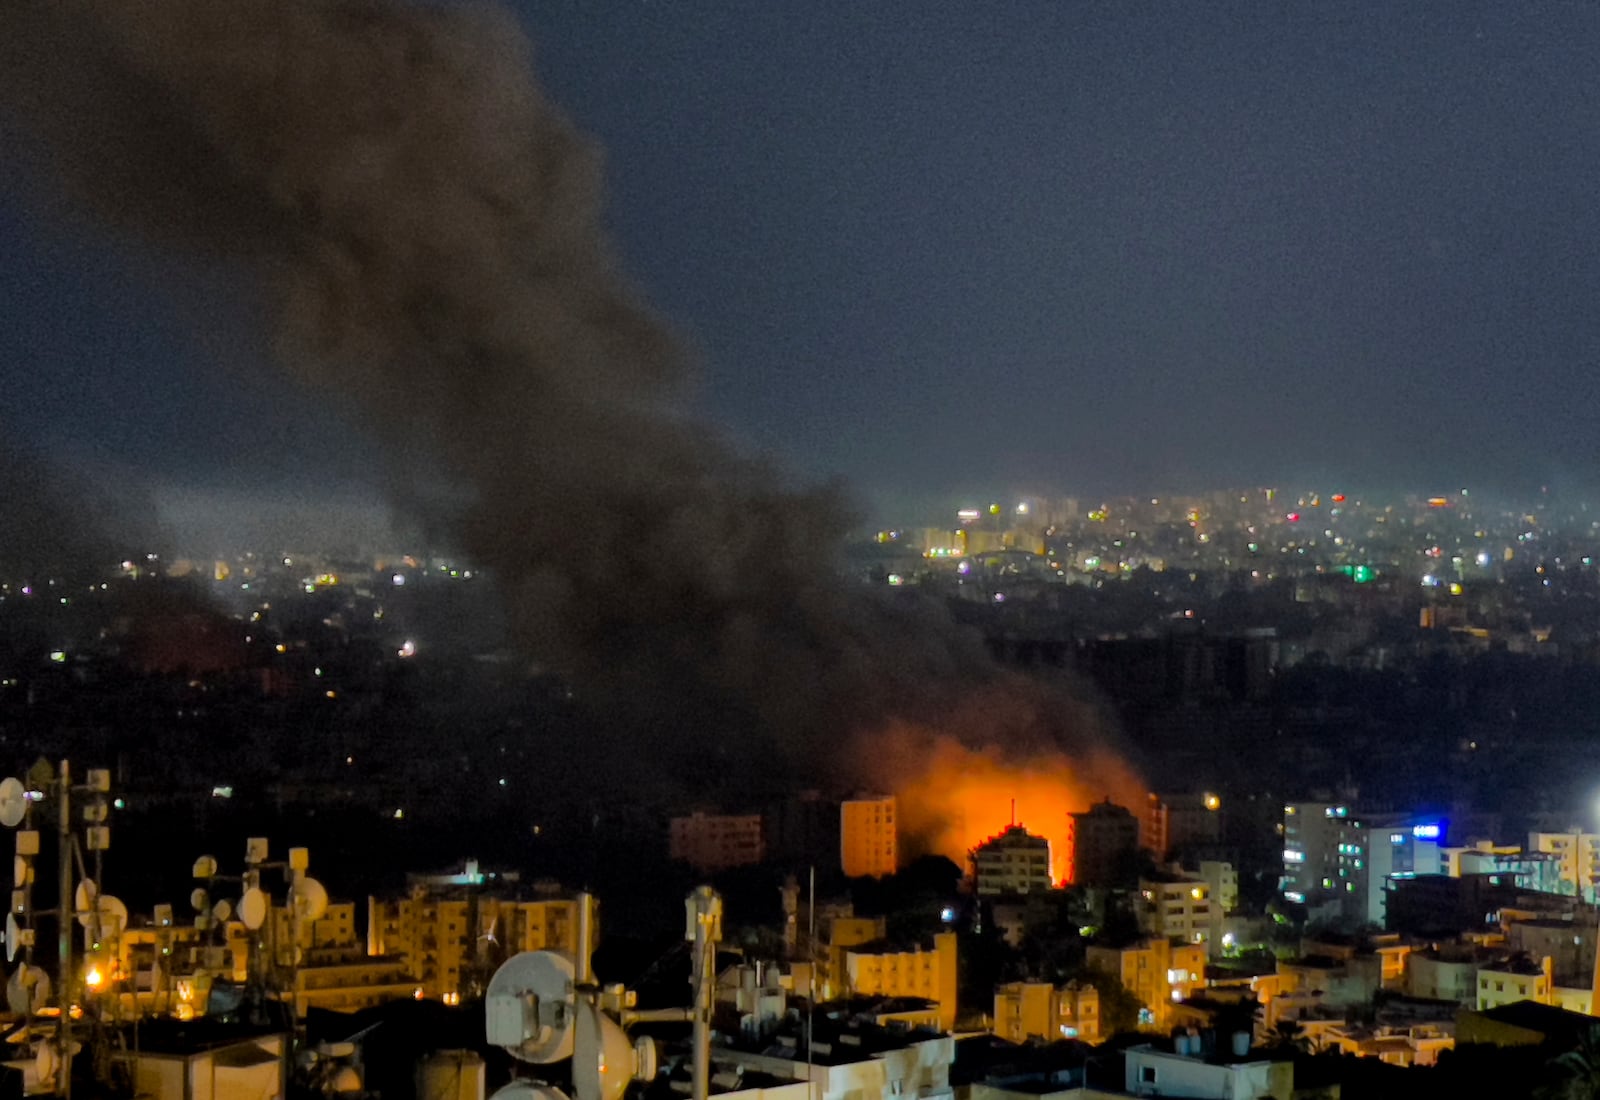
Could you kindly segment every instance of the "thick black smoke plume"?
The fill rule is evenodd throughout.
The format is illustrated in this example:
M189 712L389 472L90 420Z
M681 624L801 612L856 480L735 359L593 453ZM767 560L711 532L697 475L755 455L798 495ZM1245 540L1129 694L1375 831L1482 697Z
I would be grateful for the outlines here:
M394 470L459 486L467 503L451 524L460 549L494 573L530 653L568 673L586 697L635 734L660 771L688 768L686 781L787 784L893 717L942 725L958 702L990 738L1008 724L1038 737L1094 723L1081 705L1010 707L1013 684L935 610L887 609L843 588L830 567L831 547L847 516L835 493L792 491L677 408L684 368L675 342L620 278L599 227L597 157L536 88L523 35L503 11L356 0L28 0L10 3L0 53L4 100L75 206L159 245L250 266L269 296L278 358L309 386L333 389L354 403L392 457Z

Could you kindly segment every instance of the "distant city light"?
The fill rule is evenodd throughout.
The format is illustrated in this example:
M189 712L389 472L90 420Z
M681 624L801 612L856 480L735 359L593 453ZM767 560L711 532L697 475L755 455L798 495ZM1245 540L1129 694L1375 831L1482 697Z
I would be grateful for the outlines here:
M413 640L407 639L397 651L397 656L403 659L412 657L416 654L417 648Z
M1441 826L1436 823L1415 825L1412 830L1413 837L1417 839L1438 839L1441 835Z
M58 649L50 652L49 657L52 662L59 663L64 663L67 658L66 652Z
M230 785L218 785L213 787L212 792L212 796L216 798L229 799L234 795L234 788Z
M406 576L402 573L394 573L391 579L392 585L397 587L404 586L407 582Z

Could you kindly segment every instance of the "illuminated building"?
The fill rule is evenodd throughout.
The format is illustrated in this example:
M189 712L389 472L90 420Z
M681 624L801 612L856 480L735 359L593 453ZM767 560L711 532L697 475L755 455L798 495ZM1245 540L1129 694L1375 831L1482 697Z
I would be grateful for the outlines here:
M1407 815L1374 815L1358 813L1343 803L1289 803L1284 810L1284 868L1279 888L1288 901L1306 904L1313 912L1354 925L1386 925L1388 891L1395 880L1442 874L1447 863L1443 853L1448 827L1444 821Z
M897 868L898 851L896 801L894 795L866 796L842 802L840 810L841 863L844 874L849 877L882 876L893 874Z
M1552 1004L1554 986L1551 958L1545 957L1537 962L1526 956L1517 956L1479 969L1477 977L1476 1010L1480 1011L1519 1001L1530 1000L1543 1004Z
M716 815L696 812L691 815L671 818L669 829L669 859L688 863L698 873L712 873L733 867L755 865L763 860L762 819L760 815Z
M1113 803L1108 798L1085 812L1069 814L1069 845L1072 851L1073 883L1079 885L1113 885L1130 857L1138 851L1140 839L1140 821L1128 810Z
M1017 895L1046 891L1052 889L1050 842L1044 838L1032 836L1021 825L1011 825L973 850L972 854L976 892L982 896Z
M1163 874L1139 879L1139 900L1136 906L1136 914L1141 932L1182 942L1205 945L1209 951L1220 938L1220 908L1212 904L1210 887L1202 880L1182 874Z
M1205 882L1209 890L1212 905L1220 917L1224 916L1238 908L1238 875L1234 866L1229 862L1209 860L1202 860L1198 866L1198 877Z
M1566 861L1565 856L1549 851L1525 851L1518 845L1496 845L1486 840L1479 840L1470 846L1444 848L1439 851L1444 864L1443 873L1452 877L1486 876L1491 885L1504 885L1551 894L1575 893L1575 885L1563 886L1563 865Z
M951 931L934 934L931 945L905 949L867 944L844 951L844 973L847 990L853 995L925 998L938 1003L940 1026L946 1031L954 1027L957 1010L957 935Z
M1207 954L1205 946L1194 944L1175 944L1164 937L1156 936L1122 947L1091 945L1087 950L1087 964L1090 969L1116 977L1144 1006L1140 1024L1165 1028L1172 1003L1189 998L1206 986L1205 973Z
M1050 1040L1073 1038L1092 1043L1098 1042L1101 1037L1098 993L1092 985L1074 982L1058 987L1042 982L1012 982L995 988L992 1033L1008 1041L1020 1043L1032 1039Z
M370 956L399 956L425 997L450 1000L481 991L478 987L503 959L524 951L553 949L576 953L579 903L574 899L507 900L483 895L440 897L419 889L412 897L393 901L369 898L367 951Z
M1211 1057L1184 1055L1145 1044L1129 1048L1124 1055L1125 1094L1134 1096L1171 1097L1260 1097L1287 1098L1294 1094L1294 1063L1285 1055L1250 1050L1248 1040L1243 1050L1228 1056L1222 1047Z
M1558 865L1557 876L1562 892L1575 895L1593 904L1596 900L1596 884L1600 882L1600 834L1573 831L1564 833L1530 832L1526 849L1530 853L1546 853L1556 857Z

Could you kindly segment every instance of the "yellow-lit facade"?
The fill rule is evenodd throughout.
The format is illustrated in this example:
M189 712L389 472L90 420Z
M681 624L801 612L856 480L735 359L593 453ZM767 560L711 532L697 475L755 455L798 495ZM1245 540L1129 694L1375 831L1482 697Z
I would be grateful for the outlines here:
M897 868L898 852L896 799L892 796L875 796L848 800L841 803L841 863L844 874L850 877L893 875Z
M954 1027L957 1009L957 936L947 932L934 935L931 947L919 946L910 950L874 950L866 944L860 950L845 950L845 978L849 994L924 998L938 1002L940 1027L948 1031Z
M997 987L995 992L992 1033L1011 1042L1023 1042L1032 1039L1050 1040L1074 1038L1093 1043L1101 1039L1099 997L1093 986L1075 982L1059 987L1044 982L1015 982Z
M555 949L575 953L577 947L578 903L572 899L512 901L493 898L435 897L424 894L392 902L369 897L367 952L371 956L393 955L401 959L425 997L451 1001L473 991L467 988L474 973L488 971L491 962L524 951ZM492 937L494 959L489 958Z
M1166 1027L1172 1003L1189 998L1205 987L1206 947L1201 944L1175 944L1162 937L1153 937L1144 941L1121 948L1093 945L1087 949L1087 963L1090 969L1117 977L1148 1011L1156 1028Z

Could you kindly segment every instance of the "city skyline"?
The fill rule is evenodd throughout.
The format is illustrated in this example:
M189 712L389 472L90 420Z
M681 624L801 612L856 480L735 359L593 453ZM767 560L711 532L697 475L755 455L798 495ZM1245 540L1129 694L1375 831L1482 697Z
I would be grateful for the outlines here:
M1356 15L1277 18L1243 6L1157 17L1107 7L1043 8L996 28L955 7L932 8L916 25L826 5L810 18L709 8L689 21L666 9L513 4L552 98L604 151L606 215L626 268L689 349L699 378L689 401L715 427L809 481L841 475L868 509L898 509L990 484L1078 483L1094 494L1256 481L1264 467L1304 480L1462 482L1513 489L1585 481L1597 455L1586 412L1600 266L1584 243L1593 216L1579 187L1600 157L1582 54L1600 35L1600 15L1572 7L1365 7ZM247 295L231 278L60 222L32 169L9 158L0 213L6 259L0 299L0 382L15 395L4 430L65 466L111 468L165 496L383 493L372 442L326 393L306 393L273 369L218 370L223 362L266 360Z

